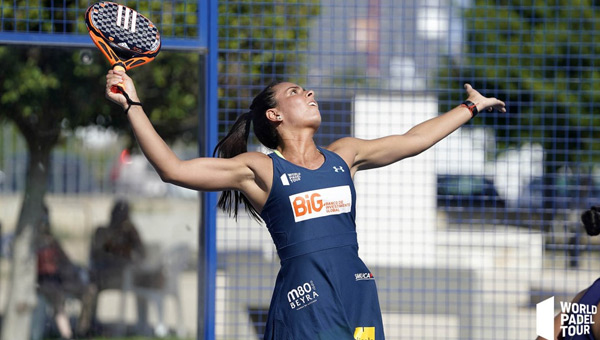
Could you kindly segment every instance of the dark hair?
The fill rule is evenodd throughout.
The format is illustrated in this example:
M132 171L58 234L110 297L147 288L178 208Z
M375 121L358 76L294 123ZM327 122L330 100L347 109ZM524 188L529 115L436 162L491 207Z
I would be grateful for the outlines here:
M600 234L600 206L593 206L588 210L587 210L582 214L581 219L584 225L586 231L588 235L593 236Z
M250 126L252 123L254 133L258 140L266 147L272 149L276 149L279 144L279 137L274 126L267 118L265 114L267 110L276 107L277 103L274 97L275 94L274 87L282 81L276 81L271 83L258 94L253 100L249 111L239 116L226 136L218 142L212 155L224 158L231 158L243 153L247 152L248 139L250 131ZM218 202L218 206L230 216L233 215L237 220L239 204L243 203L246 211L254 218L260 221L260 215L247 198L241 192L234 190L224 190L221 195Z
M120 228L122 223L129 218L129 204L126 200L120 199L114 203L111 213L110 227L116 228Z

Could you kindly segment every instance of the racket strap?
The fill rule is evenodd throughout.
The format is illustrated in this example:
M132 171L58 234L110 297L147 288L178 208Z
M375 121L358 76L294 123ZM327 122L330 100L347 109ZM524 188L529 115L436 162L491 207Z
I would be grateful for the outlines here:
M127 110L126 108L125 111L124 111L127 116L128 112L132 105L135 105L142 106L142 103L140 102L135 102L131 100L129 96L124 90L120 89L120 91L124 96L125 97L128 104Z

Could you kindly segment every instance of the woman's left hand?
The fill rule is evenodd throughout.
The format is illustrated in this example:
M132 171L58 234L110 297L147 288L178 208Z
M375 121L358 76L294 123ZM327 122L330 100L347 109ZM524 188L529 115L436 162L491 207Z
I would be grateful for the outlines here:
M476 106L479 112L486 110L490 113L494 108L499 112L506 112L505 104L504 102L493 97L487 98L480 94L477 90L473 89L471 85L467 83L464 86L468 96L467 100L473 102Z

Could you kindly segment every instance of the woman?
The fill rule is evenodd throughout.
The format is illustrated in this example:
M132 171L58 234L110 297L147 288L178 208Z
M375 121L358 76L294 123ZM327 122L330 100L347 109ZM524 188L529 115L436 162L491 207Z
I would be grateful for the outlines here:
M600 277L587 288L577 294L571 302L585 308L577 308L575 312L565 315L562 311L555 316L554 323L554 332L556 340L591 340L600 339L600 313L597 312L600 307ZM587 234L593 236L600 234L600 206L593 206L582 214L581 219ZM538 337L537 340L542 340L542 337ZM596 311L592 313L587 313L591 311ZM585 322L580 321L585 319Z
M227 136L219 142L216 150L221 158L200 158L184 161L179 159L158 135L145 115L131 79L123 72L109 71L107 76L106 97L125 109L142 150L164 181L202 191L224 191L218 206L237 217L239 203L244 203L249 213L264 220L277 248L281 263L268 316L265 339L385 339L374 277L358 257L355 227L355 194L352 178L357 171L385 166L424 151L468 121L479 111L495 109L505 113L504 103L494 98L486 98L466 84L468 100L445 114L420 124L404 134L369 140L343 138L324 148L316 146L313 137L322 122L314 91L308 91L293 83L285 82L271 84L254 99L249 112L240 116ZM247 152L246 145L251 123L260 142L276 152L268 155L258 152ZM121 82L130 99L110 90Z

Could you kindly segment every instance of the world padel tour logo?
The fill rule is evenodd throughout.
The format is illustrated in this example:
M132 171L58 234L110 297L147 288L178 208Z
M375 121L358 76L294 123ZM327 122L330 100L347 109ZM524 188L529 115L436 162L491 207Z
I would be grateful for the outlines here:
M591 305L560 301L561 312L560 319L560 329L559 331L563 338L577 336L582 336L591 334L591 329L594 324L593 318L597 312L597 306ZM536 327L537 335L546 339L555 339L554 328L554 296L541 302L536 305Z
M298 222L310 219L332 215L347 213L351 211L352 201L350 186L341 186L321 189L304 192L289 196L294 215L295 222Z

